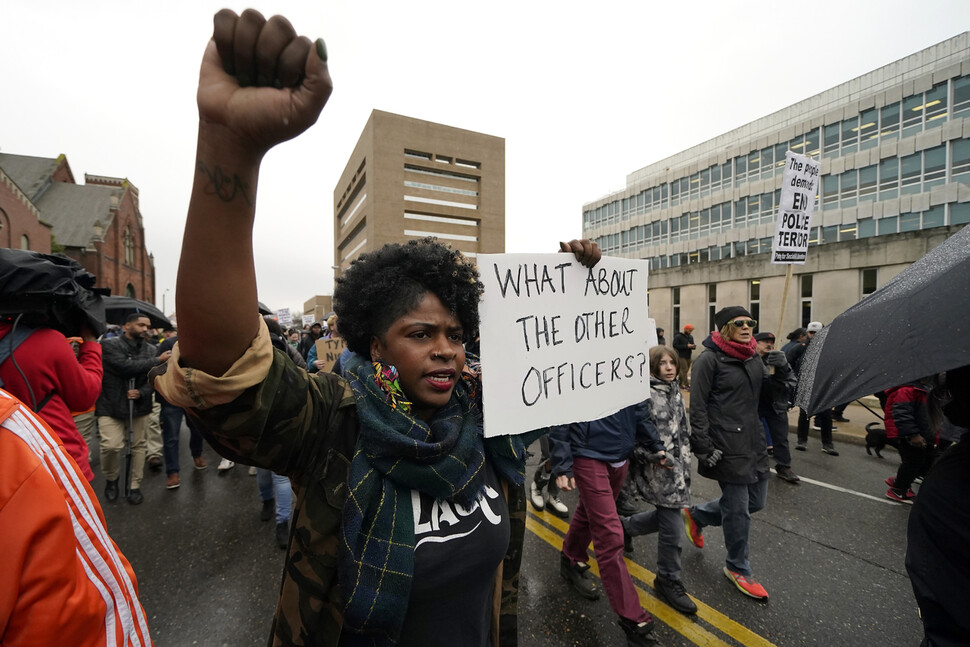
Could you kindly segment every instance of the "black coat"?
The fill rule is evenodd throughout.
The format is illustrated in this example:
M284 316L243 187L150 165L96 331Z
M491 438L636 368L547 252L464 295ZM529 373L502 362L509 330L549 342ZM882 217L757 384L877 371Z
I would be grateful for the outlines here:
M723 452L722 459L712 468L700 463L698 471L702 476L729 483L753 483L767 476L769 467L764 430L758 412L760 394L769 376L764 364L757 354L744 361L728 356L708 337L702 344L706 350L692 363L690 403L691 447L696 454L708 453L712 445Z
M104 372L101 394L96 402L96 415L124 419L128 417L128 397L129 379L135 378L135 388L141 392L141 397L133 401L134 405L133 416L148 415L152 409L152 388L148 381L148 371L158 363L156 358L157 350L155 346L142 339L131 341L123 334L119 337L103 340L102 345L102 357Z
M679 356L686 359L690 359L694 350L687 346L695 343L692 335L681 332L677 332L674 337L672 344L673 348L677 351Z
M905 563L924 626L924 646L954 647L967 644L970 639L970 615L966 611L967 593L970 587L970 516L970 440L964 439L944 453L927 474L908 520L908 543Z

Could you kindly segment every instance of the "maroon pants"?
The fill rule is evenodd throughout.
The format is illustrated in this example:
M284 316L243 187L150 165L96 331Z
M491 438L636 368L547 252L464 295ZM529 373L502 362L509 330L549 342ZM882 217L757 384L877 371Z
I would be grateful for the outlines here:
M602 583L611 607L620 616L638 623L650 619L649 614L641 607L637 593L623 557L623 539L622 528L616 508L616 498L622 486L628 470L628 462L618 468L597 460L575 457L573 461L573 472L579 492L579 501L563 543L563 554L574 563L588 561L588 545L593 543Z

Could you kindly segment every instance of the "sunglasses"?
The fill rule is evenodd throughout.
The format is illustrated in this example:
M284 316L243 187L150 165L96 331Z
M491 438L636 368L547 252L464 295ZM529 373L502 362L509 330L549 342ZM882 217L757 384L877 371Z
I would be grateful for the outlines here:
M734 326L738 328L745 327L745 326L752 329L756 327L758 322L755 320L735 320L730 322Z

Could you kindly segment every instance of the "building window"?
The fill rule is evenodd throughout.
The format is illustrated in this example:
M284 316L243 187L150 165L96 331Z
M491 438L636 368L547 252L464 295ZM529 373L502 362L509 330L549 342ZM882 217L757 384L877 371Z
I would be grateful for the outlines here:
M953 117L961 116L970 109L970 74L953 80Z
M751 314L752 319L757 321L761 319L760 314L760 290L761 280L751 280L749 284L749 311ZM756 328L754 332L758 332L758 328Z
M951 143L951 178L955 181L970 184L970 139L961 139Z
M708 296L708 330L716 330L715 318L717 295L717 284L708 284L707 288Z
M30 246L29 237L25 234L21 236L20 248L23 250L29 250Z
M885 217L878 220L878 235L893 234L898 232L898 216L892 216L890 217Z
M812 314L813 276L810 274L805 274L800 276L800 295L801 317L801 327L806 327L813 319Z
M672 324L675 331L681 331L680 316L680 288L675 286L672 290Z
M429 153L414 150L406 149L404 151L404 155L411 158L420 159L430 161L432 160L432 155Z
M970 223L970 203L956 203L950 205L950 224L953 225Z
M922 213L922 229L926 229L943 226L945 223L945 205L939 205L928 210Z
M900 214L899 219L899 229L900 233L905 232L920 230L920 213L916 212L917 213L910 213Z
M860 270L861 280L861 295L864 297L876 291L877 287L877 268L868 268Z
M126 228L123 237L124 255L125 263L131 266L134 266L134 260L135 256L134 251L134 239L131 232L130 226L126 226Z
M879 135L881 140L885 141L889 141L897 139L899 135L900 119L900 104L898 102L885 106L880 109L880 130Z
M125 296L131 298L136 298L135 289L131 283L127 283L125 290Z

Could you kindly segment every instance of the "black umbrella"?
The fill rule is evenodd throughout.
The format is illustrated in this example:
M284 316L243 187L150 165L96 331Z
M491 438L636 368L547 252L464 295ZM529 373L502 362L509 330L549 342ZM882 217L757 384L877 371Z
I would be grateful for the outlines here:
M258 311L260 315L268 315L275 316L275 312L271 310L262 302L258 300Z
M878 290L842 313L828 326L816 334L808 346L801 366L796 403L811 414L895 386L908 383L924 377L970 364L970 226L964 228L927 254Z
M104 298L105 317L107 323L122 325L130 314L135 313L146 315L150 319L152 328L169 328L173 326L168 318L156 307L152 304L129 297L121 296L109 296Z

